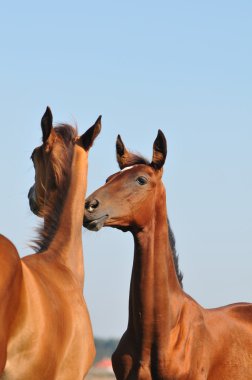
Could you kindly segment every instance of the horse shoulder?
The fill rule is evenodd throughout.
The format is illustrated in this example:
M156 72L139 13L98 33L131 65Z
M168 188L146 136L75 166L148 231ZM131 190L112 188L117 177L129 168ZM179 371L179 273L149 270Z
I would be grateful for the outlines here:
M159 375L159 378L170 379L178 379L197 380L206 379L206 373L208 372L209 364L208 366L209 360L207 353L209 340L209 336L205 322L204 309L195 301L190 297L185 294L185 298L177 318L177 320L170 332L169 341L166 348L164 347L158 351L157 355L158 361L158 366L157 371Z

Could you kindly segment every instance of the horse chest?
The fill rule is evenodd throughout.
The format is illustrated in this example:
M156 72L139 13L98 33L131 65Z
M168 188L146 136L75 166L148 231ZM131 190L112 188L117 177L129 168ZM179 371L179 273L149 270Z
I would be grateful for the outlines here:
M113 356L113 365L117 380L122 380L127 378L129 380L208 380L208 368L205 362L205 358L202 354L204 350L201 350L200 359L196 360L189 349L185 351L181 348L175 351L174 347L167 345L166 349L154 346L149 352L151 353L146 355L141 351L136 350L137 344L129 338L126 334L123 338ZM185 342L181 342L181 346L186 347Z
M14 331L8 342L6 366L0 380L25 380L29 379L44 380L63 380L74 379L82 380L85 373L85 364L90 365L93 359L93 354L94 350L92 345L93 337L87 309L81 292L68 291L62 296L57 296L57 290L51 290L52 297L46 297L45 303L43 292L39 292L39 286L37 290L39 297L32 297L26 300L20 307L19 314L15 323Z

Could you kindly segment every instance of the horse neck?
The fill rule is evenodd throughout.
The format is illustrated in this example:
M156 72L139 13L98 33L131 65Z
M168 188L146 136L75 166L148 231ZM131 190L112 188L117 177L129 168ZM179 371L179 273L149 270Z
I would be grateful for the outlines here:
M69 268L74 273L82 287L84 283L84 265L82 243L82 229L86 189L87 183L86 179L87 169L87 153L80 147L76 145L74 150L71 168L71 177L69 187L60 217L57 230L48 250L48 254L51 255Z
M129 323L128 327L138 339L138 347L142 347L142 360L145 360L144 355L150 356L153 345L162 345L162 342L166 342L169 337L169 332L175 323L179 310L179 301L183 292L178 281L173 260L172 251L169 240L165 193L164 187L162 185L160 191L156 197L156 201L153 218L147 226L140 231L133 234L135 243L134 258L130 290L129 309Z

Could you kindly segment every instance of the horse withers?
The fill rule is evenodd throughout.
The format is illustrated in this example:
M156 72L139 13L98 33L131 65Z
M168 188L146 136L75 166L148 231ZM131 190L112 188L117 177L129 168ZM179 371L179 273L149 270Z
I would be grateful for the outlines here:
M162 176L167 150L165 135L159 130L158 134L153 146L153 156L151 162L129 152L119 136L116 143L117 159L121 171L110 176L105 184L86 199L84 226L95 232L104 226L113 227L132 233L134 240L134 257L130 288L128 325L112 358L113 367L117 380L231 380L252 380L252 304L238 303L214 309L205 309L182 290L175 264L168 224L165 187L162 182Z

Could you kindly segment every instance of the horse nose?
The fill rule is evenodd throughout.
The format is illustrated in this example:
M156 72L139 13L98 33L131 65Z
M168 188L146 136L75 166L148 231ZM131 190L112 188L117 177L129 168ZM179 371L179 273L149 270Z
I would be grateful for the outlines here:
M32 196L32 194L34 190L34 184L29 190L28 195L29 200Z
M89 212L91 213L92 212L99 206L99 201L96 199L92 199L94 200L87 200L85 204L85 209Z

